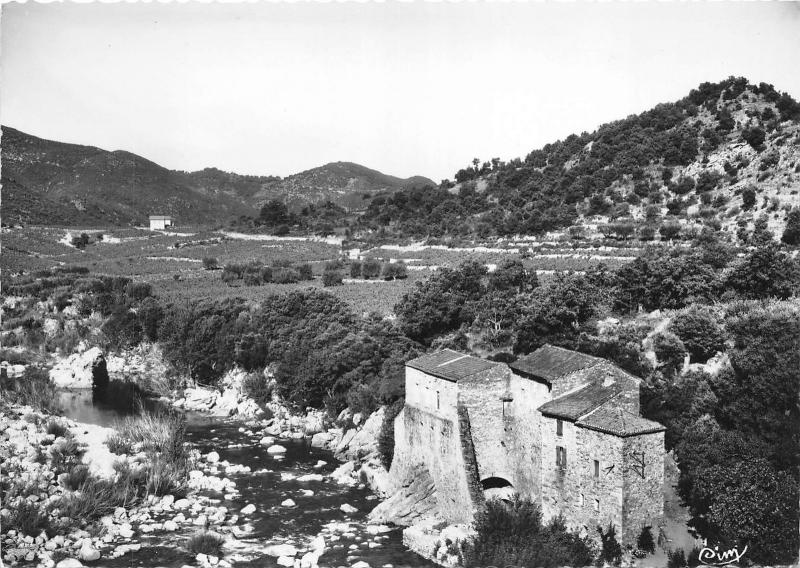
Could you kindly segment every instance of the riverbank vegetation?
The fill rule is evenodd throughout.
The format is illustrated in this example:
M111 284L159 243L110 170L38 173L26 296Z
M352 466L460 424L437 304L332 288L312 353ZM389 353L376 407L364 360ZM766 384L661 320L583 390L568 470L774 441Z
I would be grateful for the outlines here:
M537 566L545 568L554 568L560 566L586 566L592 564L597 554L591 540L567 529L562 518L555 518L544 525L539 507L534 503L516 498L509 503L498 499L489 500L477 515L474 524L475 538L466 544L464 551L464 565L469 568L487 566Z

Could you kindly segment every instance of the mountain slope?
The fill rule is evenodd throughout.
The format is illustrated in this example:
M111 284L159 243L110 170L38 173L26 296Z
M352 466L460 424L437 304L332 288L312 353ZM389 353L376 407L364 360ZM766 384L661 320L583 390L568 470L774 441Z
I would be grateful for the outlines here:
M266 184L257 195L258 199L263 202L272 199L283 199L291 210L310 202L330 201L351 210L359 210L367 208L375 194L417 187L434 186L434 181L420 176L403 179L388 175L351 162L334 162Z
M619 239L635 234L643 240L657 239L662 225L680 225L687 238L705 227L734 234L746 242L758 224L780 237L789 210L800 205L800 102L764 83L755 86L742 78L731 78L718 83L705 83L678 102L659 105L653 109L600 127L596 132L570 136L506 163L496 160L481 165L479 161L455 174L456 182L419 196L412 191L373 204L359 221L362 228L388 230L402 235L443 236L539 234L573 227L572 234L597 232L598 227Z
M3 222L60 225L142 225L150 214L172 215L179 224L218 224L243 215L255 216L263 202L275 198L296 206L330 199L349 206L364 201L363 194L398 189L417 183L433 183L423 178L401 180L355 164L343 163L331 164L281 180L274 176L246 176L210 168L195 172L173 171L129 152L115 151L42 139L9 127L2 127L2 150Z

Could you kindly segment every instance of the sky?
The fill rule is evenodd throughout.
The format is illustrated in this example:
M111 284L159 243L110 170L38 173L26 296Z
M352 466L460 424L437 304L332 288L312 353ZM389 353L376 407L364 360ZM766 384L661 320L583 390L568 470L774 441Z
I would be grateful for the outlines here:
M390 1L383 3L298 2L294 3L51 3L3 4L0 25L0 122L43 138L134 152L171 169L196 170L211 166L236 173L285 176L334 161L351 161L397 176L425 175L439 182L475 159L522 157L545 144L680 98L703 81L718 81L732 75L765 82L800 99L800 2L467 3Z

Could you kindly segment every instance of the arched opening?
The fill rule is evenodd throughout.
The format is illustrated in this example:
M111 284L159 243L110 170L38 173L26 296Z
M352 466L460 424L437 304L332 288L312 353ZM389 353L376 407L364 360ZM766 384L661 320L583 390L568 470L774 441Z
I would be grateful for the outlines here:
M484 498L488 500L491 499L499 499L505 501L511 501L516 492L512 484L505 478L497 476L491 476L480 481L483 488Z

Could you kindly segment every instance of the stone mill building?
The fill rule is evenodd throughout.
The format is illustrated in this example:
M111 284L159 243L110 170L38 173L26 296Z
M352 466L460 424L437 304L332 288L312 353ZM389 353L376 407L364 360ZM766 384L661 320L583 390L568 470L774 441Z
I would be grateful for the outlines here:
M445 350L409 361L406 366L406 405L395 421L395 452L390 475L401 486L428 481L429 499L437 516L454 523L469 522L485 497L516 494L539 503L545 520L562 514L569 527L596 536L596 527L614 525L623 544L634 543L643 526L656 527L663 514L664 456L664 426L639 416L639 388L641 380L603 359L547 345L509 365Z

